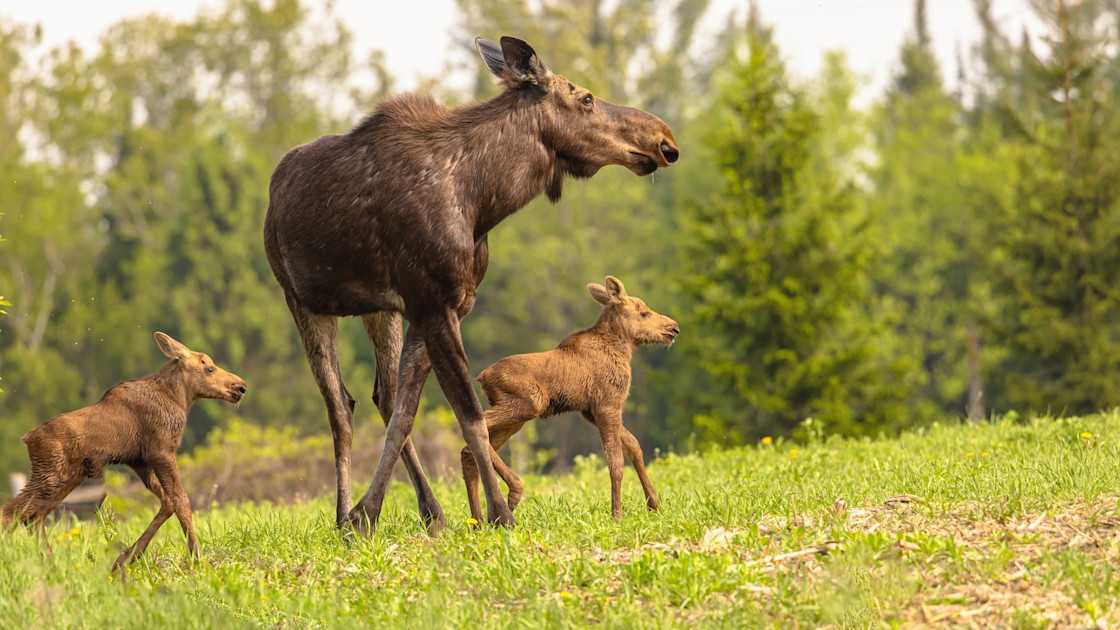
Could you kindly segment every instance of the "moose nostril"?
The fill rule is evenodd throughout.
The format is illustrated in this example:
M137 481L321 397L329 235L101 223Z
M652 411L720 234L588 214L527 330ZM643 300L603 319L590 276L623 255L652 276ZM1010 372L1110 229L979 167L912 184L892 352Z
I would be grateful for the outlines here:
M679 328L674 326L671 330L671 332L675 335L679 335L680 331L680 329Z
M663 141L660 146L660 149L666 161L671 164L678 160L679 154L679 150L672 146L667 141Z
M243 394L246 393L246 387L244 386L239 386L238 389L239 392Z

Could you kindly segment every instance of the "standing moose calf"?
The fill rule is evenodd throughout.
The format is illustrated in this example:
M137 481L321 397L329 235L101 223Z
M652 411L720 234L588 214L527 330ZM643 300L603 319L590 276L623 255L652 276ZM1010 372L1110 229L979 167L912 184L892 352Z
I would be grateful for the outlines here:
M56 416L23 436L32 464L30 479L19 493L0 509L0 518L6 527L16 518L26 525L38 520L44 530L46 517L75 488L87 478L100 478L106 464L125 464L133 469L147 488L160 499L160 510L141 537L118 557L112 569L117 570L141 555L164 522L173 514L177 516L186 536L190 554L197 556L198 552L189 499L181 485L177 467L176 452L181 443L189 409L198 399L209 398L238 403L246 391L246 384L240 377L222 370L206 354L194 352L161 331L154 335L160 348L170 359L158 372L139 379L121 382L109 389L97 404Z
M526 41L503 36L500 44L479 37L475 42L485 66L504 83L504 91L488 102L446 108L427 96L407 94L386 100L347 135L326 135L287 152L273 173L263 233L266 255L296 324L313 375L325 403L334 442L337 523L364 532L378 520L393 467L401 454L416 492L421 517L433 532L446 524L442 509L432 492L409 437L426 377L433 370L477 462L486 495L489 521L508 525L514 523L491 465L482 408L475 393L460 333L460 320L470 312L488 263L488 231L543 192L555 202L567 176L590 177L606 165L621 165L641 176L676 162L679 153L670 130L656 115L606 102L549 70ZM343 382L338 361L338 317L360 316L375 350L376 366L373 400L388 426L383 450L367 492L351 510L350 462L354 401ZM402 313L411 325L403 335Z
M497 472L509 487L508 506L513 511L524 493L521 481L495 452L528 421L570 411L579 411L583 418L598 428L610 474L612 517L621 520L621 485L624 451L636 470L644 491L649 509L658 509L659 501L646 472L642 452L637 439L622 425L622 413L631 383L631 360L634 349L639 345L672 344L680 331L677 322L650 310L641 299L628 296L622 283L609 275L604 285L588 284L588 291L603 308L594 327L567 336L555 349L545 352L510 356L499 361L482 372L478 379L491 406L485 413L492 462ZM478 470L470 453L465 447L461 454L462 471L473 519L481 520L478 494Z

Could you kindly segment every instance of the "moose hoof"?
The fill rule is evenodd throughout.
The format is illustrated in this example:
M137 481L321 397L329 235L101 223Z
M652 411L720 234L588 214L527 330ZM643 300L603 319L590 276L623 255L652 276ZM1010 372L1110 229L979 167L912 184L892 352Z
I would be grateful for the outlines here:
M516 525L516 521L512 514L512 512L508 510L502 510L495 514L488 515L488 520L492 525L506 527L512 527Z
M340 527L344 531L367 538L371 536L379 518L380 510L372 510L368 511L360 504L350 511L347 517Z
M434 535L446 528L447 524L446 519L441 508L437 504L434 509L430 508L427 509L421 508L421 517L429 534Z

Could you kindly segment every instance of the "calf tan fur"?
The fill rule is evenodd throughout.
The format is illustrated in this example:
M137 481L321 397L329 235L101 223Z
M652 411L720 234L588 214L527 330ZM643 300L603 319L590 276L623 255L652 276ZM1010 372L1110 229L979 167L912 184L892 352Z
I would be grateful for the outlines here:
M621 485L624 451L636 470L644 491L649 509L657 509L660 501L648 477L639 442L622 424L622 414L631 384L631 359L635 348L642 345L662 344L671 345L680 331L674 320L654 312L639 298L628 296L622 282L608 275L604 285L590 284L586 288L602 308L598 320L591 328L568 335L555 349L546 352L516 355L502 359L482 372L478 379L491 406L484 415L489 435L491 460L497 473L509 487L507 502L512 512L523 496L523 486L520 480L495 452L528 421L575 410L599 430L611 480L611 508L614 519L621 519ZM473 518L481 522L482 517L478 494L479 477L474 458L467 447L461 453L462 472Z

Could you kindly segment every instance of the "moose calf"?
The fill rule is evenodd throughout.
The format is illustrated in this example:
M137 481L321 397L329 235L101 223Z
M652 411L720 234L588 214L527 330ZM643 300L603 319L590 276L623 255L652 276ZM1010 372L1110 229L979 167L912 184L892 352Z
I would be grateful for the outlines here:
M237 404L246 392L246 383L239 377L220 369L206 354L194 352L161 331L154 335L160 348L171 359L158 372L139 379L121 382L109 389L97 404L57 416L24 435L32 466L30 479L19 493L0 509L0 522L7 527L16 517L25 525L38 520L45 531L45 518L75 488L87 478L100 478L106 464L125 464L133 469L147 488L160 499L160 510L139 540L120 555L112 568L116 570L140 556L163 523L174 513L178 518L186 536L190 553L196 557L198 553L189 500L181 485L177 469L176 452L181 443L189 408L200 398L222 399Z
M598 428L610 474L612 517L621 520L621 486L624 451L637 472L650 510L658 509L659 501L646 472L642 452L637 439L622 425L622 412L631 384L631 360L634 348L640 345L664 344L671 345L680 331L676 321L652 311L641 299L628 296L622 283L609 275L604 285L588 284L590 295L603 307L594 327L570 335L551 351L510 356L499 361L482 372L478 379L491 405L484 415L488 430L491 458L496 471L509 487L508 504L512 512L524 494L521 481L495 452L528 421L570 411L579 411L583 418ZM462 472L473 518L481 522L476 462L468 448L461 451Z

